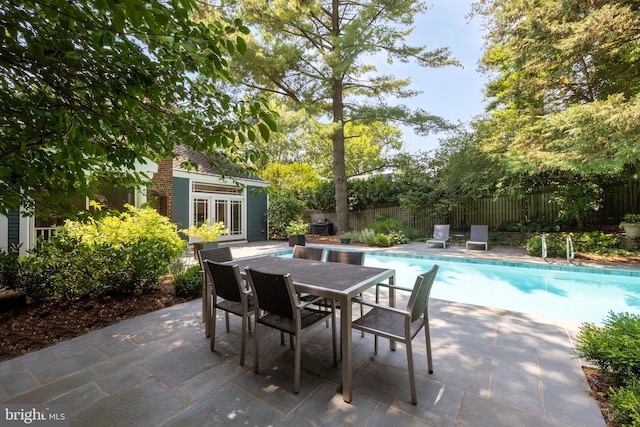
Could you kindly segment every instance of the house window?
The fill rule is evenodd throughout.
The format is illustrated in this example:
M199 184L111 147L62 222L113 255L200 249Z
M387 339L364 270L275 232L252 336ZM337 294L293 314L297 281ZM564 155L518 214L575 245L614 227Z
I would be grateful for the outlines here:
M208 219L210 223L222 222L228 230L228 234L220 237L218 240L235 240L245 238L244 202L245 202L243 189L236 186L226 186L215 184L196 182L192 182L192 225L199 226Z

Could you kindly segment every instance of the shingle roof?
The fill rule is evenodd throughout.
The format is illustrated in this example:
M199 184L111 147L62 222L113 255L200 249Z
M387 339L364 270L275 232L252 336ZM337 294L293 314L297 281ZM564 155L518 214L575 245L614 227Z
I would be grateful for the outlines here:
M256 176L251 176L240 168L231 163L226 159L213 156L208 156L193 150L184 146L178 146L174 149L176 156L173 160L173 169L211 175L225 176L235 178L251 179L257 181L265 181ZM181 164L185 162L191 162L198 165L197 171L184 168Z

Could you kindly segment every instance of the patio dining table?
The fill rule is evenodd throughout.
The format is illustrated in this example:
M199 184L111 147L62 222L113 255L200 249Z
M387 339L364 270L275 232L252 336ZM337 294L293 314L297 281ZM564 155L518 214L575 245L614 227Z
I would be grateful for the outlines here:
M280 274L290 273L297 292L310 294L333 299L338 301L340 306L340 320L342 347L342 356L343 398L345 402L352 402L352 376L353 372L352 359L352 303L351 299L363 291L387 280L393 285L395 278L395 270L355 265L273 256L262 256L260 257L243 259L230 262L239 266L244 276L246 267L265 272ZM395 294L391 292L389 298L390 305L395 307Z

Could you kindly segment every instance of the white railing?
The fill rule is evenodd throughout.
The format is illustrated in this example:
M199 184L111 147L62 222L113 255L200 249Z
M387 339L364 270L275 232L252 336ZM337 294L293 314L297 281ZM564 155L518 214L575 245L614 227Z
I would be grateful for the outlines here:
M546 239L544 233L542 233L541 238L541 246L542 258L545 259L546 259L547 255L547 248Z
M34 230L32 246L34 248L38 246L39 242L43 241L47 241L51 239L56 233L57 227L34 227Z

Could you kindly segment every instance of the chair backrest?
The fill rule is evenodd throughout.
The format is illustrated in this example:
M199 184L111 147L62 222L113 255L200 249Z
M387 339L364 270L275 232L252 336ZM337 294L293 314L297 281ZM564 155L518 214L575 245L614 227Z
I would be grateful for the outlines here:
M434 232L433 239L436 240L448 240L449 238L449 233L450 225L448 224L439 224L434 226Z
M313 260L318 261L322 260L324 249L317 247L313 247L298 245L294 246L293 258L299 258Z
M209 275L209 279L212 284L212 290L214 295L230 301L240 302L243 283L242 277L239 268L237 264L224 264L206 259L203 262L205 270Z
M270 313L292 318L294 317L295 297L295 289L290 274L278 274L262 272L251 268L246 268L247 276L249 282L252 290L256 307L256 310L263 310Z
M328 250L327 253L326 261L329 262L358 265L364 265L364 257L365 253L362 251L350 251Z
M230 248L225 246L226 247L222 247L211 249L203 250L199 251L199 258L202 263L202 260L210 260L216 262L225 262L233 260L232 254Z
M488 242L488 225L471 225L470 238L469 240L479 242Z
M414 321L424 314L428 303L430 293L439 267L438 265L434 265L431 270L418 276L408 302L407 309L411 314L411 321Z

